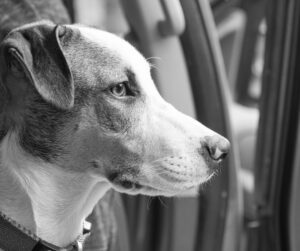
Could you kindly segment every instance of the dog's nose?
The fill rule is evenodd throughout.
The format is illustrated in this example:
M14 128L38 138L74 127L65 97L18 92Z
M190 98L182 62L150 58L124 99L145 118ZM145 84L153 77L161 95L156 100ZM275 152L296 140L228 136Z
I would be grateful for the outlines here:
M215 136L209 136L205 137L203 143L202 142L202 146L208 153L209 157L213 160L218 162L223 160L227 155L230 149L230 144L228 140L223 137L218 135L213 135Z

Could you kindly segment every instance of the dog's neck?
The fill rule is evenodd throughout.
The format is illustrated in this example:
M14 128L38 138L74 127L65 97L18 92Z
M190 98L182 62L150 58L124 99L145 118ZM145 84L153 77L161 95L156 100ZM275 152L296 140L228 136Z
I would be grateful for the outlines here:
M108 183L97 180L91 176L75 173L66 172L61 168L56 167L43 163L38 164L34 161L28 159L17 144L15 135L7 135L2 141L0 145L0 211L20 224L42 239L48 242L61 247L67 246L71 243L82 233L83 223L84 219L88 216L99 199L106 193L109 188Z

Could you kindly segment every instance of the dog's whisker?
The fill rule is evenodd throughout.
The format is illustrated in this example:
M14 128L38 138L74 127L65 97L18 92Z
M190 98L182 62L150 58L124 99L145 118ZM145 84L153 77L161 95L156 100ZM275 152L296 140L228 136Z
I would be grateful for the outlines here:
M158 67L154 64L155 63L150 60L162 60L162 58L158 57L150 57L146 58L147 61L148 62L151 69L158 69Z
M168 207L161 197L162 196L158 196L158 198L161 203L164 207L168 208Z
M152 69L156 69L157 71L158 67L157 66L151 63L149 63L150 68Z
M153 59L156 60L162 60L162 58L161 57L157 57L154 56L150 57L146 58L146 59L148 62Z

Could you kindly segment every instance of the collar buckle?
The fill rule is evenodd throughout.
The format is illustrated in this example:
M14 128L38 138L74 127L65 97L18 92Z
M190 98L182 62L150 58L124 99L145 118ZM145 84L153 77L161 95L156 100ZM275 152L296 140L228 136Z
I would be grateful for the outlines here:
M83 251L83 246L85 242L86 239L90 236L91 228L91 223L87 221L84 221L83 226L83 231L82 235L80 235L73 245L75 248L75 250L79 251Z

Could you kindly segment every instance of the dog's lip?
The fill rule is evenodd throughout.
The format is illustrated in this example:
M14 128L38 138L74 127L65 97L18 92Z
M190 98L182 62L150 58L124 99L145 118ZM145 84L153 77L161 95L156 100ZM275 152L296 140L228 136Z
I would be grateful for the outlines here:
M162 188L156 185L152 185L147 182L140 183L140 182L129 180L131 179L125 179L121 181L123 182L118 183L114 183L115 186L124 191L131 192L135 193L136 191L138 194L139 191L144 192L142 191L152 192L163 195L175 195L186 191L205 183L210 180L217 174L216 170L210 170L205 177L202 177L203 179L198 185L196 181L194 184L190 184L189 186L179 187L176 188L176 186L172 187L166 187Z
M150 185L142 184L139 183L139 188L137 189L132 189L132 191L138 191L140 190L149 191L161 194L162 195L175 195L181 192L183 192L192 188L196 186L197 185L190 185L192 186L176 189L173 186L173 190L171 187L169 189L165 188L165 189Z
M143 186L137 182L136 182L129 180L125 179L120 182L116 183L112 182L112 184L116 185L118 187L128 190L138 190L142 188Z
M133 192L143 190L154 191L162 193L168 192L160 188L154 187L150 185L141 184L138 182L133 181L129 180L123 180L121 184L113 184L120 188L124 189L124 190Z

